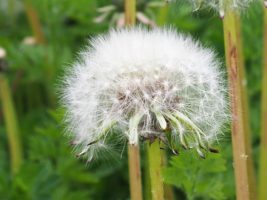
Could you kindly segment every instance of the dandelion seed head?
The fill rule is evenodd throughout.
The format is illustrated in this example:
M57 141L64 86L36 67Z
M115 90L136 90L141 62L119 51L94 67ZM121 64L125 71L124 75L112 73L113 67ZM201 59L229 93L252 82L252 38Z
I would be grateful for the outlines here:
M188 0L192 5L194 9L194 11L198 10L203 7L210 8L217 11L222 18L224 17L226 11L232 10L235 11L239 11L249 6L249 4L254 0Z
M189 37L170 29L154 29L149 31L142 28L132 28L134 29L113 30L106 34L92 39L89 46L81 54L80 58L69 70L64 79L62 100L67 112L65 120L76 142L79 151L88 153L88 157L92 157L97 148L107 147L106 141L113 129L116 129L116 133L122 138L126 138L130 144L138 144L140 138L161 137L166 139L165 128L169 129L173 138L179 138L180 143L188 143L188 147L198 147L203 142L211 144L222 132L222 127L228 119L228 104L226 100L226 89L223 78L224 73L220 68L220 64L212 50L205 48L198 42Z

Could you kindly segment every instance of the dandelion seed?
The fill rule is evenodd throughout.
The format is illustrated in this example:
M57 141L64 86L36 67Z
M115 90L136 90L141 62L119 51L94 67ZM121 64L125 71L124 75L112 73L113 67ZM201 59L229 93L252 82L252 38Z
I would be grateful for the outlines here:
M152 142L157 138L172 149L173 153L179 151L172 146L174 141L170 141L166 131L184 148L194 148L203 159L206 151L215 151L210 146L222 132L222 127L228 119L228 104L225 98L227 91L222 77L224 73L220 68L220 64L216 59L212 50L203 47L191 38L169 29L155 29L150 31L140 28L134 28L117 31L114 30L105 35L93 39L90 46L82 53L80 59L69 71L64 80L62 97L64 105L67 110L66 122L73 137L78 150L78 155L86 155L89 159L93 158L98 150L109 146L108 139L113 129L116 129L116 133L119 137L127 139L130 144L137 144L140 139L146 139Z
M239 11L247 7L253 0L187 0L192 4L194 11L196 11L203 7L210 8L216 10L219 14L221 18L224 18L225 12L226 11L230 10Z

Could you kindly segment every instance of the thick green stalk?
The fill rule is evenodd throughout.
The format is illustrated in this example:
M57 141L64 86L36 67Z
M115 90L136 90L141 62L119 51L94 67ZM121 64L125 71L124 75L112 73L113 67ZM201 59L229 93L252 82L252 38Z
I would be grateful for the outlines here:
M234 164L236 187L236 195L238 200L249 200L256 199L255 194L255 180L253 167L252 162L252 156L251 149L250 138L247 125L249 122L246 116L247 109L245 107L245 93L243 84L245 79L244 78L244 68L242 64L241 48L239 36L240 32L239 28L239 16L234 11L230 11L225 14L223 21L224 27L225 52L226 58L226 63L228 72L229 88L231 101L232 117L232 142L233 150Z
M157 139L152 143L148 149L149 166L150 182L152 198L152 200L164 200L164 187L162 175L162 160L160 146L159 140Z
M243 116L245 124L244 123L245 129L245 134L247 139L246 142L247 148L249 152L250 158L248 161L249 169L249 174L252 190L253 196L256 197L256 181L256 174L253 162L252 141L252 135L250 123L250 122L249 101L247 89L247 82L245 66L244 62L243 49L242 39L241 28L241 21L240 17L237 17L237 36L238 48L241 49L237 52L239 53L238 57L240 61L240 65L242 81L242 98L243 112Z
M5 76L2 74L0 74L0 97L2 104L3 113L5 121L10 150L11 158L11 169L13 174L17 173L21 165L22 161L22 153L20 140L19 135L18 123L17 120L14 106L13 104L9 86Z
M254 197L258 196L256 194L256 175L253 162L252 143L252 135L250 123L250 122L249 101L247 89L247 82L245 66L244 62L242 37L241 28L241 20L239 16L236 16L236 22L237 38L238 52L237 50L238 55L240 72L241 73L242 89L242 94L241 92L242 98L243 114L244 124L245 130L244 128L246 139L246 143L250 158L248 161L249 169L249 175L251 186L252 196Z
M37 13L33 6L31 4L30 0L24 0L24 4L26 11L27 16L33 32L35 38L37 42L37 43L42 44L46 44L46 40L43 33L41 25L38 14Z
M259 181L259 200L266 200L267 198L267 146L267 8L264 8L264 53L263 68L263 72L262 93L262 107L261 136L260 157Z
M145 150L146 154L145 154L144 173L144 199L147 200L151 200L152 196L151 198L151 185L150 181L149 164L149 159L148 150L150 146L148 141L146 142L145 143Z

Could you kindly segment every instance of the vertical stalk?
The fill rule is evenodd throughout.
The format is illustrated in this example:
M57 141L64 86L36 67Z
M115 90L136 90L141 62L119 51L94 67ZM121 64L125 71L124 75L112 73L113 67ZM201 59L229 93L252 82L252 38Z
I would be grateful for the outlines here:
M267 198L267 170L266 172L267 166L267 9L265 6L264 11L264 53L263 68L263 72L262 93L262 108L261 135L260 156L260 160L259 179L259 200L266 200Z
M145 157L144 161L145 159L144 167L145 165L144 170L144 199L146 200L150 200L152 199L151 192L150 174L149 171L149 159L148 150L150 146L148 141L146 142L145 143Z
M150 146L149 142L146 142L145 145L146 156L145 169L145 194L144 192L145 198L147 200L151 200L152 198L152 193L150 173L151 168L150 170L149 150ZM163 187L164 199L170 200L174 200L175 198L175 197L172 185L163 184ZM167 166L168 163L167 152L163 150L160 150L161 161L161 165L162 167ZM152 165L151 167L153 167Z
M175 200L175 196L174 194L173 187L171 185L165 184L164 185L164 195L165 199L170 200ZM168 161L167 152L162 150L161 151L161 156L162 162L162 166L166 166L168 165Z
M242 100L242 104L244 124L244 128L246 140L246 144L248 151L248 155L250 155L250 159L248 159L248 166L250 166L248 169L249 178L251 187L252 195L255 199L256 195L256 175L253 162L252 143L252 138L250 122L249 101L247 89L247 83L245 66L244 62L243 49L243 43L241 29L241 20L239 16L237 14L236 18L236 22L237 40L237 49L240 49L237 51L239 62L239 66L242 84L241 85L242 89L241 90Z
M232 142L233 150L234 164L236 187L236 195L238 200L250 200L255 199L255 187L253 173L252 156L251 151L251 147L247 124L249 123L247 118L244 112L246 112L244 101L245 95L244 91L244 87L242 85L244 81L244 70L242 65L241 56L240 41L238 37L240 33L239 26L239 16L233 11L228 11L225 15L223 20L224 30L225 50L227 70L228 70L229 88L231 101L232 117L233 120L232 125Z
M169 4L166 3L160 10L157 18L157 22L158 26L162 27L167 20L168 15L170 7ZM172 200L176 199L175 198L173 188L171 185L164 184L164 195L165 199ZM162 160L162 164L163 166L167 166L168 162L167 154L166 151L161 151Z
M17 173L20 167L22 162L22 158L21 143L20 144L18 125L15 111L11 95L9 86L5 76L2 74L0 74L0 97L2 102L2 106L4 118L5 120L8 139L11 156L11 169L13 174Z
M250 159L248 159L249 171L248 170L251 187L252 195L255 199L257 197L256 193L257 193L256 189L257 183L256 178L256 174L254 166L253 156L252 145L252 135L250 123L249 101L249 99L247 89L247 85L246 72L244 62L243 50L242 39L240 23L240 18L238 17L237 25L238 29L237 31L238 33L238 43L240 51L238 51L239 55L240 63L241 74L242 80L242 87L243 91L242 94L243 110L243 114L245 125L244 123L245 129L245 135L247 139L246 142L247 147L250 157Z
M150 146L148 149L149 166L149 170L151 185L152 200L164 200L164 187L162 175L162 160L159 140L157 138Z
M129 144L128 147L128 156L129 162L130 188L131 200L142 200L142 187L141 178L140 165L140 161L139 146L137 145L133 145Z
M134 145L128 144L128 157L130 181L130 188L131 200L142 200L142 183L141 179L140 162L140 155L139 148L138 144ZM135 24L136 16L136 0L125 0L125 22L126 26L132 26Z
M134 25L136 21L136 0L125 0L125 24L129 26Z
M29 21L35 38L37 42L37 43L42 44L46 44L46 42L42 29L40 22L39 17L36 11L32 5L31 4L30 0L24 0L24 3L26 11L27 16Z

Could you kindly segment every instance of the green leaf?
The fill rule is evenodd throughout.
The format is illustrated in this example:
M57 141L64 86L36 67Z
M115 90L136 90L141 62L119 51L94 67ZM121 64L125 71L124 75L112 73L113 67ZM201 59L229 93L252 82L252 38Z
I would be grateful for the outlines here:
M225 199L225 196L223 192L224 188L223 179L224 173L226 170L226 163L224 158L222 158L220 154L209 154L206 159L202 159L195 155L190 151L182 151L179 156L173 156L170 162L171 166L164 169L163 171L164 177L164 181L169 184L173 185L183 190L186 194L188 199L193 199L202 198L206 200L209 199L219 200L220 199Z

